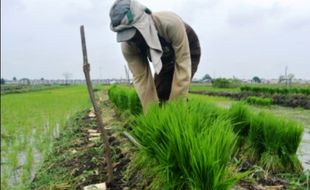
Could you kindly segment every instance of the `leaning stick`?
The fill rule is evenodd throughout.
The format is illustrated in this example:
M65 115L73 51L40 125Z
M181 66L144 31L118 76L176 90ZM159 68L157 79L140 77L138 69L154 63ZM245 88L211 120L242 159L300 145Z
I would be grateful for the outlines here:
M108 136L106 131L104 127L103 121L101 117L101 111L98 107L95 98L90 77L90 65L88 61L85 36L84 32L84 28L83 24L80 28L82 46L83 56L83 69L86 80L88 90L89 94L95 113L100 132L101 132L101 139L103 140L104 146L105 157L107 164L107 168L108 178L107 182L108 184L112 182L113 178L113 171L111 157L111 152L108 140Z

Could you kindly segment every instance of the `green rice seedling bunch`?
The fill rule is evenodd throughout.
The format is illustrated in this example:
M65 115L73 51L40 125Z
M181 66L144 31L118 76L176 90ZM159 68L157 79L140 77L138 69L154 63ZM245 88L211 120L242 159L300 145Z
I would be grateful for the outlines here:
M108 90L108 96L110 100L114 103L115 99L114 100L115 94L114 96L115 88L117 88L116 85L112 85Z
M256 161L266 169L269 171L277 173L278 172L300 172L302 168L296 156L296 154L299 144L300 144L303 131L303 126L295 122L287 120L283 118L277 118L266 112L262 112L252 117L251 126L248 140L249 146L249 151L251 156L252 153L252 158L256 158Z
M129 102L128 99L128 93L125 89L121 88L119 88L118 95L117 107L121 110L125 110L129 108L128 105L129 105L128 102Z
M137 157L146 162L139 163L148 175L153 177L152 188L157 189L228 189L237 181L237 177L232 177L231 171L227 168L232 155L235 150L236 136L233 132L230 122L223 113L214 107L202 106L205 102L190 100L189 102L179 101L167 103L161 107L155 106L151 107L146 115L139 116L134 123L134 127L133 134L142 147L137 153Z
M302 87L294 88L283 88L276 87L278 88L272 87L255 87L247 86L243 86L239 88L241 89L239 90L243 91L259 93L261 93L276 94L274 93L281 94L299 94L297 93L308 95L310 94L310 88L300 88Z
M135 90L130 90L129 93L129 106L130 112L134 115L136 115L142 113L142 106L139 98Z
M24 184L25 184L30 180L32 168L33 167L33 163L34 159L32 147L28 147L28 148L25 154L26 154L25 157L25 162L23 166L23 170L22 177L21 177Z
M251 123L251 113L249 109L245 104L241 103L236 103L231 106L228 111L228 115L231 120L234 131L236 133L240 136L243 137L247 137L249 133Z
M272 99L270 98L263 98L254 96L250 96L245 99L245 101L249 104L257 105L266 106L270 106L272 103Z
M130 96L130 92L131 90L129 88L121 86L113 86L109 89L108 96L109 94L109 99L122 111L130 108L129 103Z
M109 98L117 107L118 103L119 87L115 85L114 85L109 89L108 96L109 94Z

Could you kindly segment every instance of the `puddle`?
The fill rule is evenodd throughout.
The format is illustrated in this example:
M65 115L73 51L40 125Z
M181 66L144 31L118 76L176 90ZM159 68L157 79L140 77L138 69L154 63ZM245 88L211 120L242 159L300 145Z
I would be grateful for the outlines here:
M309 129L305 129L301 144L300 145L298 152L298 156L300 160L301 161L304 168L304 170L310 170L310 131Z
M9 186L14 186L18 185L22 183L22 176L24 171L23 167L25 164L27 158L26 157L26 151L22 151L17 154L18 164L17 168L13 169L11 168L7 159L5 156L1 158L1 176L4 175L6 176L8 181L7 181ZM29 139L27 144L30 143L26 147L32 146L32 152L33 160L31 169L27 181L30 180L30 182L34 178L36 173L40 167L42 163L43 156L41 152L36 148L35 147L35 133L36 133L35 129L33 129L31 135L31 136L27 138ZM49 129L49 125L48 124L44 125L46 131L47 130L52 130L50 134L51 135L53 139L58 138L60 134L60 127L61 127L59 123L57 123L56 126L51 129Z

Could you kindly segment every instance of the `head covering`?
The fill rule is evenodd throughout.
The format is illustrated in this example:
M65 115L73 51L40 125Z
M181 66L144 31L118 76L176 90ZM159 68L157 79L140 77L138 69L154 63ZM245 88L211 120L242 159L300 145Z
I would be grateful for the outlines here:
M150 10L141 4L134 0L116 0L112 6L110 11L110 15L111 21L110 27L112 31L117 32L117 41L121 42L126 41L132 38L135 34L137 29L139 31L145 40L150 49L150 53L155 72L156 72L158 75L162 67L161 57L162 55L162 50L157 31L153 20L150 13Z

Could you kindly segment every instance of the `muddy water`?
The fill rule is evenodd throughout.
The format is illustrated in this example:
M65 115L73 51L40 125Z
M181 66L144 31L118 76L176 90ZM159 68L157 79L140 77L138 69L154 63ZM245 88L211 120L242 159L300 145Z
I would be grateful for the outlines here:
M32 135L29 138L29 146L33 146L32 147L33 164L30 172L29 180L32 181L35 176L35 175L43 161L43 157L42 152L35 148L34 143L35 145L35 127L32 131ZM11 186L17 186L23 182L21 182L21 178L23 174L23 167L26 161L26 151L22 151L18 153L18 166L15 170L14 168L13 171L12 175L8 175L8 184ZM53 139L58 138L60 134L60 127L61 127L59 123L57 123L55 127L53 127L51 136L52 134ZM11 168L9 167L1 164L1 172L4 171L9 172L13 169ZM2 158L3 163L4 162L8 162L7 158ZM46 124L47 128L49 127L48 123L47 125Z
M305 129L301 145L300 146L298 152L298 156L303 165L305 171L306 170L310 170L310 130L309 128L305 128Z

